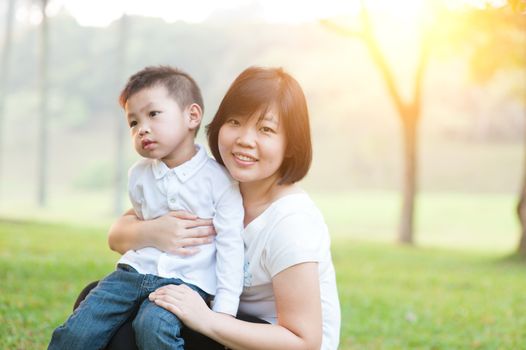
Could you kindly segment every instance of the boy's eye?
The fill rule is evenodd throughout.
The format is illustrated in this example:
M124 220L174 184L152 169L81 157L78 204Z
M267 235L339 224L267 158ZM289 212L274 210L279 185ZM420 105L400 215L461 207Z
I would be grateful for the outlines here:
M150 113L149 111L149 116L152 117L154 117L160 113L159 111L151 111Z
M130 128L136 126L137 124L137 122L135 121L130 121L129 124Z

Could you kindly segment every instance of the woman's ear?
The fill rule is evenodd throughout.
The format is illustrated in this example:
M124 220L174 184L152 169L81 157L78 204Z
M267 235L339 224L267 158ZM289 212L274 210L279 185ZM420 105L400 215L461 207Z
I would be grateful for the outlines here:
M199 127L200 124L202 119L202 110L201 108L198 104L194 103L189 106L187 110L188 116L189 128L190 130L194 130Z

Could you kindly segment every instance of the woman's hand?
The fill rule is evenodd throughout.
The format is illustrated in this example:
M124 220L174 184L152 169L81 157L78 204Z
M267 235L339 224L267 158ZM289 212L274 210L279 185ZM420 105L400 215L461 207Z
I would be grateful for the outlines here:
M211 243L216 233L211 219L202 219L190 213L182 211L173 211L154 220L158 226L157 230L158 234L156 247L161 250L167 252L183 256L192 255L199 251L198 245Z
M149 300L173 313L187 326L198 332L206 334L206 330L208 326L206 322L212 318L215 313L208 307L200 295L189 287L184 285L169 285L161 287L149 295Z
M146 247L154 247L162 251L184 256L197 253L199 250L198 246L212 242L215 232L211 219L201 219L190 213L182 211L174 211L153 220L142 220L138 219L133 210L130 210L115 221L109 231L108 242L111 249L122 254L131 249L140 249Z

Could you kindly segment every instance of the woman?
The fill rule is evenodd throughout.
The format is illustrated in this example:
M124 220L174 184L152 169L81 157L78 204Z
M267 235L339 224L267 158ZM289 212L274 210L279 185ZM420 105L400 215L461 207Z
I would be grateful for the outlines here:
M184 286L168 286L160 288L150 295L150 299L178 316L186 326L216 342L233 349L337 349L339 339L340 313L334 270L331 259L329 235L321 214L309 197L295 184L306 175L310 166L312 154L307 106L303 92L297 81L281 69L252 67L239 74L224 97L214 118L207 130L209 146L216 160L227 168L233 178L239 182L244 203L245 279L239 312L269 322L264 324L249 322L211 311L201 298ZM199 219L188 213L176 213L149 222L137 220L133 215L125 215L110 229L109 246L119 252L151 246L181 254L196 254L198 244L205 242L211 230L210 222Z

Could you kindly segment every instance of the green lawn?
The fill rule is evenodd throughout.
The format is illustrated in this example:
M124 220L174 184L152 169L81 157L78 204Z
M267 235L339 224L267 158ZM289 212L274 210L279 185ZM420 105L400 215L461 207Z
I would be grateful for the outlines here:
M426 248L411 249L380 243L365 243L336 235L333 241L333 256L337 271L342 310L342 324L341 349L522 349L526 343L526 264L505 257L504 253L492 253L456 250L442 250ZM85 228L68 225L0 220L0 349L44 349L53 329L67 317L77 294L86 283L99 278L112 270L118 256L107 249L105 228Z

